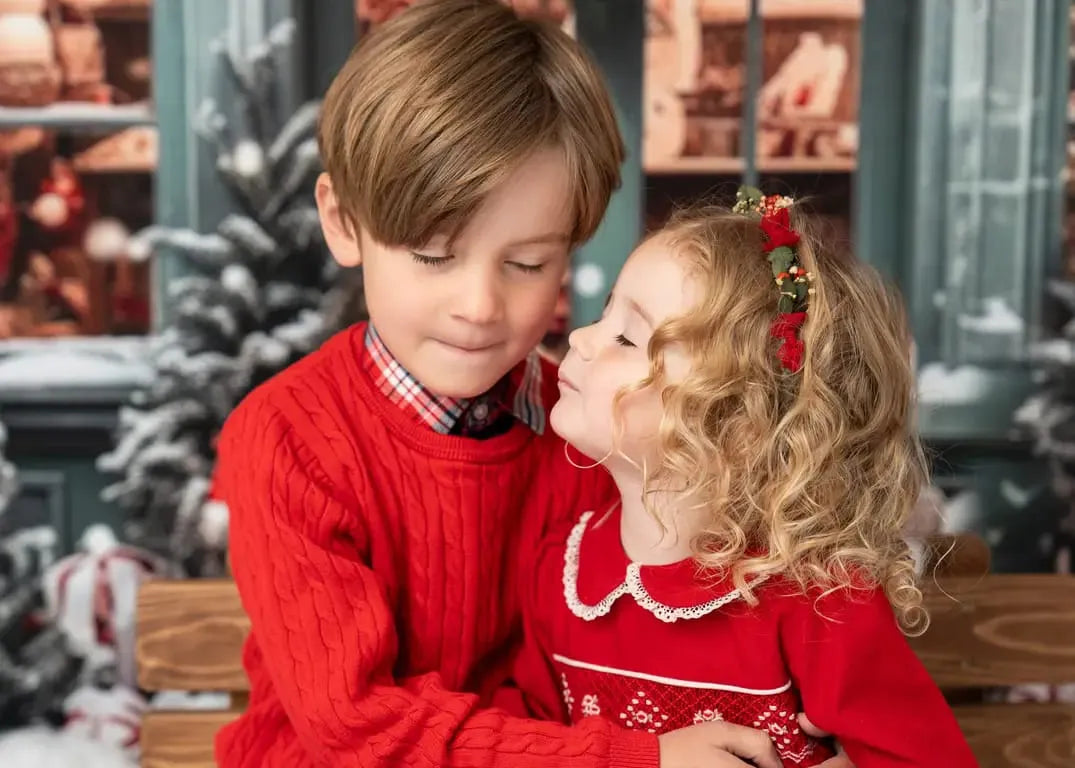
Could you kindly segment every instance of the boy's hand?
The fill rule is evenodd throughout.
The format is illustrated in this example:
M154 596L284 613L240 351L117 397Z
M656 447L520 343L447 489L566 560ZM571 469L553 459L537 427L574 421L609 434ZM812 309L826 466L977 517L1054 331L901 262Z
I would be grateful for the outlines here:
M837 742L836 746L838 755L817 766L819 768L855 768L852 762L848 759L841 746ZM816 727L803 712L798 715L798 721L800 726L806 734L814 738L823 739L830 738L832 735Z
M747 727L718 721L696 724L659 736L660 768L746 768L751 765L760 768L781 768L781 762L772 741L766 733Z

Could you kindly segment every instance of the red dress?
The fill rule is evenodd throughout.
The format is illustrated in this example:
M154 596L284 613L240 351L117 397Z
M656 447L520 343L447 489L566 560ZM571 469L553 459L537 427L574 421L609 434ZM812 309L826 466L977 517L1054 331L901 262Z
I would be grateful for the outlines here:
M535 577L526 599L528 642L519 667L550 666L569 720L578 722L594 715L609 719L629 729L659 734L703 721L722 720L768 731L786 766L816 766L833 754L827 745L808 738L797 725L796 714L804 710L818 726L836 736L857 768L906 767L968 768L977 765L948 706L904 638L882 590L864 590L808 597L776 577L756 586L759 603L750 607L729 581L703 576L691 560L664 566L645 566L629 561L621 544L619 511L604 516L585 513L568 534L551 537L536 552ZM530 692L532 707L557 694L550 690Z

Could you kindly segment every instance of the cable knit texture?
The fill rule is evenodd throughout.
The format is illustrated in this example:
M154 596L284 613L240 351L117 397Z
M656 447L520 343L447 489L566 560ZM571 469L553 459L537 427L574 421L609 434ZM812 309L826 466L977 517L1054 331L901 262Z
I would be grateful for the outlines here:
M615 493L604 472L578 473L564 461L561 442L549 432L541 437L520 422L504 435L482 441L433 433L391 404L374 386L361 366L363 324L336 335L318 351L255 390L230 416L219 441L218 484L231 513L232 570L253 630L243 655L252 686L248 712L218 735L217 760L222 767L383 766L658 766L656 738L628 732L596 717L573 727L515 716L486 704L509 675L519 633L519 578L526 573L545 530L580 509L607 505ZM557 714L555 702L541 704L541 693L552 689L546 674L525 698L533 710ZM551 368L543 376L548 406L555 400L555 375Z

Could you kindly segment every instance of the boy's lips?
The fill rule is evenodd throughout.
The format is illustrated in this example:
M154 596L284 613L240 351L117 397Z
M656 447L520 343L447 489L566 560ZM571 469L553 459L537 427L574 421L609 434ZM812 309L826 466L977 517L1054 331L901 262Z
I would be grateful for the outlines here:
M478 354L490 351L499 346L497 343L485 343L481 344L463 343L456 343L451 341L440 339L436 339L437 343L453 351L468 354Z

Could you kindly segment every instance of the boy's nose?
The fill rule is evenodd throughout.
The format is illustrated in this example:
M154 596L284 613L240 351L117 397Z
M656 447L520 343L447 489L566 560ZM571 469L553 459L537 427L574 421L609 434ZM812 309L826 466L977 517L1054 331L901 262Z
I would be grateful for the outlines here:
M503 315L503 297L497 280L490 276L475 276L471 277L461 289L455 307L455 316L472 324L483 325L499 321Z

